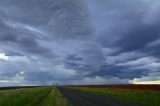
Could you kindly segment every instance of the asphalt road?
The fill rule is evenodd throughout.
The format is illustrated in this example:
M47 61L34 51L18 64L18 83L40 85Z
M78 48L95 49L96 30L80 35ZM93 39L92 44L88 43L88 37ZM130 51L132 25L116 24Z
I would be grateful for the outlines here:
M128 102L113 98L114 97L100 95L92 93L79 91L66 88L64 88L60 87L59 89L62 93L69 101L72 105L73 106L142 106L134 103Z

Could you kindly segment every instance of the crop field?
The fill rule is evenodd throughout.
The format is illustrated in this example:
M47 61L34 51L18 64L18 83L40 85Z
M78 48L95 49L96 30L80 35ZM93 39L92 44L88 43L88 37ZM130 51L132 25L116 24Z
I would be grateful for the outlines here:
M59 87L49 86L21 87L11 87L1 88L0 93L0 106L117 106L118 103L118 106L160 106L160 94L159 85L97 85L83 85L80 86L61 86Z
M160 85L155 85L157 84L151 85L144 84L143 86L143 84L139 85L127 84L123 84L121 85L77 85L79 86L75 85L77 86L71 85L69 86L74 87L79 87L94 88L113 88L128 89L132 89L147 90L160 90Z

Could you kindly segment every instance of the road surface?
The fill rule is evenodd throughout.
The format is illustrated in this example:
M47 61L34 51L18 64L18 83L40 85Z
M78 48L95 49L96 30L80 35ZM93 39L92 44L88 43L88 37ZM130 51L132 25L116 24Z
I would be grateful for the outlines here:
M128 102L121 100L113 98L114 97L100 95L92 93L80 91L66 88L60 87L59 89L62 93L69 101L73 106L141 106L143 105L139 105L134 103Z

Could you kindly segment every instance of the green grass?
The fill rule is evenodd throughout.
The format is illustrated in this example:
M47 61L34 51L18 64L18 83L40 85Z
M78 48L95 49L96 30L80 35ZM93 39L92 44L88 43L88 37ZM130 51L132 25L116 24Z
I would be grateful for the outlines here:
M56 98L56 93L55 95L56 91L55 93L56 89L57 88L53 88L49 94L48 94L46 98L44 98L44 99L41 103L40 102L38 106L55 106L56 102L55 100Z
M71 89L75 89L87 92L91 92L104 95L108 95L121 99L134 102L139 103L146 106L160 106L160 91L144 90L138 90L122 89L109 89L93 88L73 88Z
M47 94L50 90L51 88L46 87L43 87L39 88L31 88L19 90L15 90L14 92L14 90L10 92L4 93L0 93L0 106L23 106L27 105L30 106L34 105L38 102L40 101L43 96L47 95Z
M17 90L12 90L5 92L1 92L0 95L0 106L69 106L69 103L68 102L59 91L56 87L36 87L34 88L28 88Z
M69 102L67 100L56 87L53 89L52 90L50 93L51 94L47 94L49 95L37 106L71 106Z

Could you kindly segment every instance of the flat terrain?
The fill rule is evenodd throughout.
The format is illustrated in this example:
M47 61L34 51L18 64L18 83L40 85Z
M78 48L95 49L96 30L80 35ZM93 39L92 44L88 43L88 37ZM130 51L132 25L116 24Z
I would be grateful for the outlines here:
M104 85L84 85L82 86L69 86L57 87L49 86L21 87L4 87L0 88L0 106L160 106L160 90L158 90L159 85L108 85L110 86Z
M110 96L105 96L92 93L86 92L81 91L67 88L60 87L59 89L66 98L71 102L73 106L141 106L139 105L134 103L128 102L118 99L116 99Z
M0 90L0 106L68 106L68 102L67 101L60 93L56 87L35 87L33 88L27 88L15 89L11 89L11 87L9 91L9 89L6 89Z

